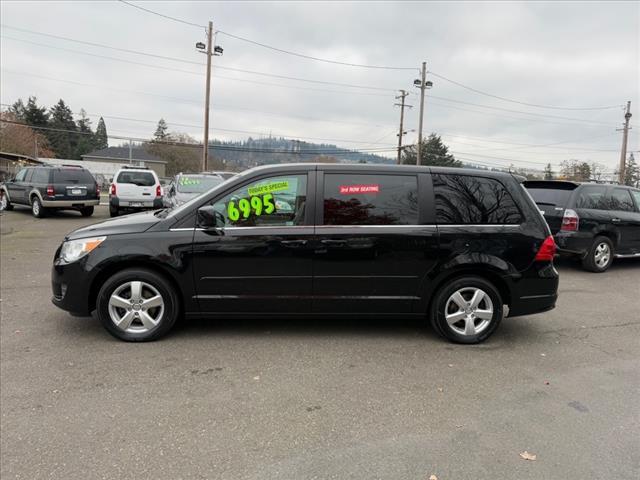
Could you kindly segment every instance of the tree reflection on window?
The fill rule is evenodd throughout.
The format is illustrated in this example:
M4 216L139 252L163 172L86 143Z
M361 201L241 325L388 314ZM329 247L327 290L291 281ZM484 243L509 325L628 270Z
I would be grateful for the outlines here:
M444 224L516 224L522 221L521 214L513 199L506 189L498 180L482 177L459 175L438 174L433 177L436 205L437 222Z

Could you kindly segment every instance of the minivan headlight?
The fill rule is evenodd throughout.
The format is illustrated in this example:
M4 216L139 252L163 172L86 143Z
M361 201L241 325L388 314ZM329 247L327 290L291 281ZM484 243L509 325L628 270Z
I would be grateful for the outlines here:
M100 237L93 237L67 241L63 243L60 253L60 260L64 263L71 263L78 260L99 246L107 237L105 235Z

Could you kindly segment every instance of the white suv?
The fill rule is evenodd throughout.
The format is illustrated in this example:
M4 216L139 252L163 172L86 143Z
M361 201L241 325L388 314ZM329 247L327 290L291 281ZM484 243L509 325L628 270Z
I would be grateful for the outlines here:
M154 171L144 167L130 167L124 166L116 173L110 186L109 195L109 199L110 215L113 217L117 216L124 210L132 210L159 209L163 207L163 190L158 177Z

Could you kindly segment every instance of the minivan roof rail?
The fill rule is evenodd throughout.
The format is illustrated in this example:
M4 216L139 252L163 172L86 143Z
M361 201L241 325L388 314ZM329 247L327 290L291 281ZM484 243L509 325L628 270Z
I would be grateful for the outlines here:
M124 169L136 169L149 170L149 167L145 166L140 166L126 165L122 165L121 168Z

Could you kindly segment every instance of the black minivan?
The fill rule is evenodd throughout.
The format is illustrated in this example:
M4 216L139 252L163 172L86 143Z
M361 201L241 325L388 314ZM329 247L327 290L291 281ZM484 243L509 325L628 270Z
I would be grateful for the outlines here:
M553 265L555 245L547 224L517 177L506 173L433 167L315 164L287 164L253 168L179 207L131 215L78 229L68 235L56 252L52 273L53 304L77 315L87 315L94 310L106 329L119 339L130 341L154 340L168 332L178 317L317 317L328 316L414 318L429 320L438 333L456 343L478 343L491 336L503 318L542 312L555 308L559 275Z

